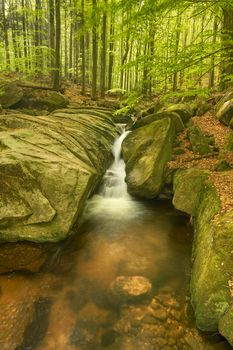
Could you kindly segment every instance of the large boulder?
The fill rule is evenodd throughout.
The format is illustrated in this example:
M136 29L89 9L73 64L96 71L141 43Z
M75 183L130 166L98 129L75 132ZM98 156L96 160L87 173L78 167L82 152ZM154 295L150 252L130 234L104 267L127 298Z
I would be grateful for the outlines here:
M194 125L190 127L189 127L187 132L187 136L190 142L191 146L193 152L196 153L203 155L206 154L211 153L211 148L210 148L208 140L204 135L200 127Z
M233 99L232 99L223 103L219 109L217 110L216 115L217 119L223 123L223 124L228 125L230 124L231 120L233 117Z
M173 178L173 187L174 193L173 200L173 204L175 208L188 214L192 216L195 216L199 203L201 194L205 183L207 179L210 174L208 171L201 170L196 168L187 169L187 170L183 169L177 170Z
M126 180L129 192L133 195L144 198L154 198L159 194L163 184L164 170L166 162L170 160L172 155L172 146L175 135L174 126L170 118L164 118L166 119L159 120L140 128L130 133L123 142L123 156L126 162Z
M145 117L135 122L130 128L130 130L134 130L138 129L138 128L149 124L157 120L161 120L162 119L167 118L171 119L174 124L175 129L177 133L178 133L184 130L184 125L181 118L180 117L177 113L173 112L157 112L159 113L152 114Z
M116 130L108 116L100 118L94 116L83 114L78 115L61 113L57 116L41 116L36 118L26 115L0 115L0 145L1 154L0 171L0 241L5 242L25 241L40 242L57 242L67 237L71 232L71 228L80 216L85 202L105 172L111 160L111 145L117 134Z
M172 105L163 110L163 111L170 112L174 112L178 114L182 120L185 125L189 120L190 120L193 115L192 113L192 109L186 104L175 104L173 105Z
M193 247L193 265L191 277L191 301L194 308L195 315L198 328L204 331L218 331L219 323L222 318L231 305L232 299L229 283L232 274L233 266L232 252L233 250L233 211L229 210L221 214L221 204L219 196L216 189L208 177L208 172L197 169L178 170L174 177L174 196L173 203L177 209L184 211L194 217L194 225L195 231ZM220 324L220 332L226 336L229 329L229 317Z
M15 81L10 81L0 80L0 104L1 104L3 108L8 108L14 105L19 102L22 98L23 96L23 92L22 88L19 87Z
M67 106L69 102L67 98L59 92L47 90L31 89L26 89L28 90L24 92L24 95L20 102L16 104L15 108L25 108L41 110L46 110L50 111L50 112L60 108L63 108Z

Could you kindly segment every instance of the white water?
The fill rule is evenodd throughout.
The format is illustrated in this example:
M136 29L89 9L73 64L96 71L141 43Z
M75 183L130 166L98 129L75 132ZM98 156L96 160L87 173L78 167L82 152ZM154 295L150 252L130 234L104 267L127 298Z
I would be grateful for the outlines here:
M119 138L115 141L112 148L112 152L114 156L114 161L110 168L107 171L103 179L103 182L99 193L91 198L88 203L86 210L86 216L107 216L110 220L114 220L129 219L140 215L142 211L141 205L132 198L127 191L127 185L125 181L126 174L125 169L125 163L121 156L122 143L130 131L124 131Z
M122 144L127 135L130 131L124 131L120 137L116 140L113 146L112 150L114 157L114 161L112 165L109 169L104 177L104 181L100 195L106 198L125 198L129 199L129 195L127 191L127 186L125 180L126 175L125 170L125 163L121 156L121 152Z

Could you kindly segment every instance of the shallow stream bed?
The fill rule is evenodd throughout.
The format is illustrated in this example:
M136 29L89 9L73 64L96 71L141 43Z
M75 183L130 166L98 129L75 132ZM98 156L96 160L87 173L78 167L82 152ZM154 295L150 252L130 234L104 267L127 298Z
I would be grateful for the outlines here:
M7 350L137 350L226 350L231 348L224 339L217 334L204 335L197 331L189 298L189 284L191 265L192 228L187 217L176 211L168 201L137 201L128 195L124 178L124 163L120 158L121 139L115 147L115 161L106 175L100 191L90 199L84 214L82 224L75 236L61 246L54 257L41 273L34 274L16 273L0 276L1 295L0 302L0 350Z

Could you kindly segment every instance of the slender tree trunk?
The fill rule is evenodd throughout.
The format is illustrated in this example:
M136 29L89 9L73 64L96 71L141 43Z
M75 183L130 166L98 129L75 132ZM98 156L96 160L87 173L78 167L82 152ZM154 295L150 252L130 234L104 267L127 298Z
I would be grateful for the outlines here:
M97 73L98 53L98 46L97 27L97 21L96 14L97 6L97 2L96 0L92 0L92 11L93 11L92 15L94 23L93 22L92 35L92 99L95 100L96 100L97 96Z
M102 37L102 43L101 62L101 71L100 88L101 98L104 98L105 96L105 89L106 71L106 50L107 44L106 40L107 34L107 18L106 11L104 11L103 18ZM107 5L107 0L105 0L105 8Z
M5 6L5 0L2 0L2 9L3 27L5 48L6 60L6 66L9 71L11 68L10 56L9 45L8 28L7 19L6 21Z
M50 29L50 50L50 64L51 74L53 78L54 76L54 70L53 72L55 62L54 58L55 52L55 13L54 4L54 0L49 0L49 11Z
M223 53L223 56L224 62L222 66L221 78L222 86L223 88L229 85L229 84L232 80L232 78L228 79L227 75L231 75L232 77L233 71L233 7L229 6L226 5L223 9L223 18L222 39L222 44L225 49Z
M215 57L214 54L211 58L211 70L209 74L209 88L212 88L214 86L215 82ZM218 25L217 16L214 17L213 28L213 37L212 41L213 45L215 45L217 40L217 35Z
M61 24L60 5L60 0L55 0L55 4L56 22L56 43L55 60L55 64L54 79L53 86L54 90L59 91L60 87L60 51L61 31Z
M86 92L86 72L85 67L86 69L85 58L85 38L84 33L82 33L81 37L80 46L81 44L82 60L82 87L81 92L84 96ZM84 0L82 0L81 3L81 10L82 30L83 30L85 22L85 5Z
M179 47L180 37L181 27L180 29L181 23L181 16L179 12L178 12L177 16L176 27L176 35L175 44L174 61L175 69L177 68L178 57ZM178 78L178 74L175 70L175 72L173 75L173 91L175 91L177 90Z
M112 87L112 80L114 61L114 52L113 54L114 46L114 16L112 12L111 15L110 32L109 53L109 59L108 76L108 89L109 91Z
M28 58L27 41L27 35L26 24L25 7L25 0L22 0L21 3L22 8L23 10L22 19L23 35L23 40L24 56L24 61L25 67L27 70L28 66Z

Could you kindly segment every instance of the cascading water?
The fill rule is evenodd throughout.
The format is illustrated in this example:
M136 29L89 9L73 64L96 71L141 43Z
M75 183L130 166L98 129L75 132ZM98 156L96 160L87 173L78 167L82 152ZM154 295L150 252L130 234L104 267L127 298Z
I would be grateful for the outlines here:
M108 198L129 198L130 197L127 191L127 186L125 180L126 173L125 172L125 163L121 156L121 150L122 144L129 131L123 131L122 135L115 141L112 151L114 156L114 161L112 165L105 175L101 193L102 196Z
M98 194L93 196L89 201L87 205L86 211L84 216L92 217L97 215L98 217L107 215L109 219L114 220L129 219L135 216L139 216L142 211L141 205L132 198L127 191L127 185L125 181L126 174L125 169L125 163L121 156L122 144L124 140L130 131L125 131L122 126L122 133L120 137L115 141L112 148L112 152L114 157L113 163L107 171L103 179L102 185Z

